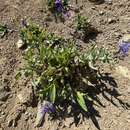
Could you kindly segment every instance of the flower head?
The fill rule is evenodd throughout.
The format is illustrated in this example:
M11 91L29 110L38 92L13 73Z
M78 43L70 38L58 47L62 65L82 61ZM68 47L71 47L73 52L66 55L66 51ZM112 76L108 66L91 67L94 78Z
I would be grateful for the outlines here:
M55 3L55 7L57 11L62 12L63 12L64 8L63 7L62 1L60 0L56 0Z
M130 43L125 42L121 41L119 44L119 53L123 54L124 56L128 55L128 52L130 47Z
M35 126L40 126L46 113L52 113L50 112L54 113L55 112L55 108L53 104L52 103L47 101L43 101L43 103L39 103L38 108L37 116L36 119Z
M23 27L27 27L28 25L27 21L24 19L22 19L21 23Z
M54 113L55 112L55 108L53 104L47 101L43 101L46 102L42 104L41 109L42 113L50 113L50 112Z

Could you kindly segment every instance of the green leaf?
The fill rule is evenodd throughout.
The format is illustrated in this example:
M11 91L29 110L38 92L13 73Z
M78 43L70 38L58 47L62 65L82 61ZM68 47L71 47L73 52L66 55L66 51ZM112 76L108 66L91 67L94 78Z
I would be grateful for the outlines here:
M0 23L0 38L2 38L7 32L8 34L8 30L6 26L7 25L1 25Z
M85 110L87 113L87 107L85 103L84 96L83 98L83 93L82 93L78 91L77 90L76 95L77 101L84 111Z
M55 84L52 84L50 90L50 99L53 104L55 102L56 94L56 88Z
M16 80L18 80L21 76L22 75L21 72L18 72L15 77Z

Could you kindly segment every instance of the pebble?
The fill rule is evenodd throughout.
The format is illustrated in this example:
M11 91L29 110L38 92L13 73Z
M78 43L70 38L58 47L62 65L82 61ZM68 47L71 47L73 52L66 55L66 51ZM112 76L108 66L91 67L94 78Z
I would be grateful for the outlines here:
M108 23L110 24L116 22L116 20L111 18L108 18Z
M5 115L5 111L4 113L2 110L1 115Z
M33 92L33 91L31 87L29 88L25 88L18 94L17 95L18 98L20 103L23 104L29 105L28 106L32 104L33 100L33 95L34 97Z
M64 125L69 128L71 127L71 126L74 122L74 118L72 117L68 118L66 118L65 123Z
M21 48L26 44L20 39L19 39L16 44L19 49L23 49Z
M26 115L30 114L26 111L25 114Z
M130 43L130 34L125 34L122 39L123 43L124 42Z
M90 8L94 10L97 8L93 6L93 7Z
M100 10L99 15L103 15L104 13L105 12L101 11Z
M105 3L110 4L112 4L112 0L105 0Z
M116 38L120 38L121 36L122 35L118 32L115 32L114 34Z
M8 127L12 126L13 122L12 118L10 121L9 119L7 125L8 123Z

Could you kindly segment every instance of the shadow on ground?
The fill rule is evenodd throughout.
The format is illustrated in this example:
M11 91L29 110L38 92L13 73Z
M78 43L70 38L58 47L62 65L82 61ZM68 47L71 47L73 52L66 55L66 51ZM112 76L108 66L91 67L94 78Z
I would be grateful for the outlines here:
M105 108L106 106L100 101L99 96L100 95L102 95L105 99L106 100L113 104L114 106L118 107L117 102L125 109L128 109L130 106L129 104L119 99L118 97L122 95L117 91L118 86L114 79L109 73L104 73L106 74L100 74L100 77L99 82L94 85L88 85L86 90L90 99L89 101L87 97L86 98L86 105L88 109L88 112L83 111L76 103L73 103L66 100L62 103L60 102L57 104L61 106L61 108L54 117L53 119L58 119L65 120L65 118L72 117L74 122L69 125L75 124L77 126L82 119L83 122L85 118L90 119L91 119L97 129L101 130L101 129L98 122L97 117L100 118L102 118L101 117L100 113L96 110L94 106L96 105ZM69 111L68 109L69 107Z

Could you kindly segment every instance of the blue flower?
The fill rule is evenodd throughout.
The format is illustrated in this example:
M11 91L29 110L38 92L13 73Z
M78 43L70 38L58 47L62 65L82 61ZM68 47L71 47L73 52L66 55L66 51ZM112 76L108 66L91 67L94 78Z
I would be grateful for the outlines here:
M44 117L46 113L54 113L56 111L54 106L51 102L45 101L42 102L44 103L39 103L38 108L37 115L36 119L35 126L40 126L42 123Z
M41 110L43 114L46 113L52 113L50 112L54 113L55 112L55 108L53 104L51 102L45 101L45 103L41 106Z
M64 8L63 9L62 1L60 0L56 0L55 3L55 7L57 11L62 12L63 12Z
M55 11L63 16L64 19L68 18L69 16L70 18L70 13L68 11L66 7L67 5L68 4L64 5L62 1L63 0L55 0Z
M27 21L24 19L22 19L21 23L23 27L27 27L28 25Z
M129 49L130 47L130 43L125 42L121 41L119 44L119 53L124 54L122 55L127 56L128 54Z

